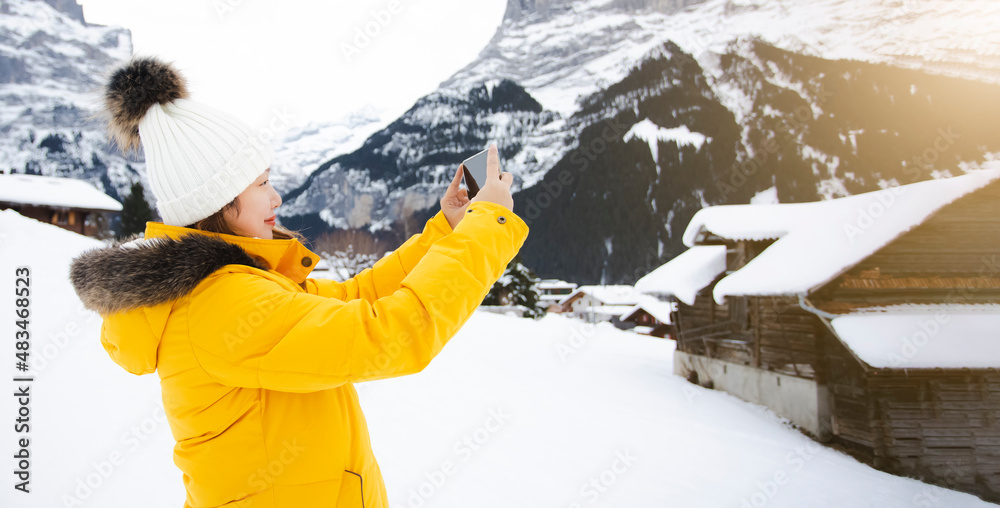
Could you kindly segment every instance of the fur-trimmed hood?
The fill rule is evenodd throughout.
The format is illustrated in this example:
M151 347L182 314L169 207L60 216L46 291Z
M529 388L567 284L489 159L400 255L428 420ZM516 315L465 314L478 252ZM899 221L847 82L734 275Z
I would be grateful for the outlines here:
M104 316L143 307L150 307L182 297L195 288L204 278L227 264L239 264L267 270L266 266L252 257L238 245L207 235L192 234L179 239L165 237L145 239L134 237L107 247L87 251L72 261L70 272L71 281L84 306Z
M84 252L71 262L70 279L78 296L86 308L98 312L104 319L101 335L102 345L114 361L133 374L145 374L155 371L158 346L174 301L188 294L209 275L228 265L239 265L262 270L275 270L301 284L319 258L296 240L269 240L210 234L186 228L149 222L143 239L136 235L124 241Z

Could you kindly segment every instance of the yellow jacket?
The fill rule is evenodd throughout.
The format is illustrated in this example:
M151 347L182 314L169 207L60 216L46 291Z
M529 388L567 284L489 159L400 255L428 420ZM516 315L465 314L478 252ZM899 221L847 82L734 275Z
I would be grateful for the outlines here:
M208 233L148 221L144 239L88 251L73 261L70 275L81 301L104 316L100 340L112 360L137 376L158 371L165 411L176 443L173 454L187 492L185 508L228 506L248 508L388 507L385 485L370 445L367 427L353 383L415 373L423 369L473 313L523 243L529 230L522 220L500 204L474 202L454 232L440 211L415 237L348 282L305 278L320 258L296 240L266 240Z

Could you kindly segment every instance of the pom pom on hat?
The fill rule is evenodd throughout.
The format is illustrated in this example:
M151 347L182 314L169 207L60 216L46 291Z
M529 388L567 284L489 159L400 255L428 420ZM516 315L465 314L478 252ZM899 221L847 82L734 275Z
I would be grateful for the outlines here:
M110 137L114 139L124 154L140 147L139 122L153 104L165 104L180 98L187 98L188 94L185 79L171 65L150 57L137 57L113 73L104 92L104 105L110 116L108 127Z
M189 99L185 80L175 68L154 57L137 57L112 72L104 90L104 114L108 119L108 133L124 153L141 146L144 153L147 175L159 214L165 224L187 227L217 212L234 199L253 182L271 165L274 153L268 141L235 116Z

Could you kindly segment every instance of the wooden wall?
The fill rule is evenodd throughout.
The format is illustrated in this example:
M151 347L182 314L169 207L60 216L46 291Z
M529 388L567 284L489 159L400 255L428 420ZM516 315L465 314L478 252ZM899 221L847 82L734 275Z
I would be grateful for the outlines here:
M750 321L757 339L756 344L758 361L757 366L769 370L807 379L815 379L822 374L822 359L820 341L823 329L823 325L819 318L799 307L797 299L788 297L753 297L748 299L750 304Z
M745 346L735 339L736 328L730 318L729 300L721 305L715 303L711 294L713 284L699 293L693 305L688 305L678 301L677 320L677 349L684 352L744 364L750 361L750 356Z
M702 291L691 306L678 302L678 350L685 352L745 365L749 365L789 375L815 380L822 367L818 343L823 325L816 316L800 308L796 299L787 297L729 297L721 306L713 301L710 288Z
M857 458L881 470L920 479L927 482L975 494L992 502L1000 502L1000 373L996 369L958 370L924 369L909 370L861 368L834 336L827 334L824 339L829 376L826 384L830 395L832 426L835 442L843 446Z
M20 204L16 205L0 205L0 209L8 208L12 209L21 215L42 222L55 225L67 230L93 237L97 237L100 232L92 225L88 227L86 223L88 216L94 216L101 212L95 212L88 210Z
M728 298L725 305L716 305L711 295L714 284L700 293L694 306L678 305L678 350L812 379L828 389L834 443L873 467L978 495L989 501L1000 502L1000 373L995 369L959 370L919 369L906 371L870 368L856 359L818 317L800 308L795 297ZM897 304L1000 303L1000 181L949 205L810 296L816 307L831 313L847 313L864 308ZM727 270L738 270L770 243L766 242L728 242Z
M829 398L832 433L844 444L856 451L869 463L874 459L876 443L875 433L872 427L872 408L874 404L869 396L866 369L851 355L843 344L827 329L823 336L823 348L826 360L826 383Z

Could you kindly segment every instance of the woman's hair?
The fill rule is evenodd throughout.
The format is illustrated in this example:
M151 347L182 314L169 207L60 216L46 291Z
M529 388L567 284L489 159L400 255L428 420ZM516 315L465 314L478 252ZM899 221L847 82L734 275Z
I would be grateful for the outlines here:
M221 209L210 216L186 227L188 228L224 234L239 236L231 227L225 219L224 214L231 210L235 210L239 215L240 207L237 197L227 204ZM305 243L305 239L301 234L296 231L290 230L281 226L275 225L272 229L273 239L295 239Z

